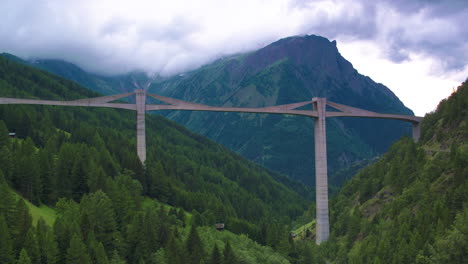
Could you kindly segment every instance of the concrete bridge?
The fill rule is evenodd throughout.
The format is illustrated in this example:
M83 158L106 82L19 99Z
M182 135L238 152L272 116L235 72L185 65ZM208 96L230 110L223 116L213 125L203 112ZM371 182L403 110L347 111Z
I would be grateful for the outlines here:
M327 168L326 123L326 118L335 117L359 117L393 119L405 121L412 123L414 140L418 141L420 134L420 124L422 117L402 115L377 113L340 104L328 101L324 98L319 98L315 97L308 101L282 105L258 108L228 107L220 107L198 104L176 99L148 93L141 89L138 89L131 93L68 101L59 101L9 98L0 98L0 104L23 104L69 106L96 107L104 107L125 109L137 111L137 154L143 164L146 159L145 116L145 111L162 110L180 110L203 111L232 112L259 113L286 114L308 116L315 119L314 125L315 155L316 202L316 243L318 244L328 239L329 235L328 183ZM111 103L113 101L133 95L136 97L135 103ZM146 104L146 96L149 96L167 104ZM298 110L296 109L306 105L312 105L312 110ZM338 111L326 111L327 105Z

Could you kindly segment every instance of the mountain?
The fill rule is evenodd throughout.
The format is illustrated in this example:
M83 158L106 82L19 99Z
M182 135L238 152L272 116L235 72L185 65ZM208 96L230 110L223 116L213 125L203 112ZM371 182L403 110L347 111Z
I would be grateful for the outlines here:
M320 247L323 257L334 263L466 263L466 253L468 249L468 156L468 81L465 81L449 98L441 101L435 112L427 114L422 123L422 136L419 143L414 143L411 138L404 138L395 143L376 163L363 169L348 182L331 201L330 206L331 231L330 240ZM313 223L299 236L313 238Z
M277 176L204 137L195 134L175 123L157 115L146 117L148 154L145 166L140 163L135 151L135 112L110 109L23 105L0 105L0 242L0 263L13 263L30 258L32 263L90 263L101 263L97 259L123 259L129 263L151 262L153 258L164 259L177 255L178 261L172 259L169 263L189 263L187 259L207 260L215 241L220 241L217 246L247 263L255 263L259 259L275 256L279 263L287 263L286 257L270 249L287 240L288 224L305 210L310 202L286 186L275 180ZM100 95L70 81L0 56L0 97L33 98L64 100L95 97ZM53 228L42 221L33 222L24 198L36 205L46 205L54 211L55 222ZM230 235L217 235L214 223L226 223L225 230ZM215 237L209 242L199 242L197 237ZM7 132L16 132L16 138L10 138ZM240 250L250 253L240 257ZM233 243L230 253L228 240ZM255 247L259 252L251 252ZM231 233L247 235L238 236Z
M378 112L413 115L412 111L405 107L395 95L385 86L374 82L369 78L361 75L339 54L335 43L319 36L302 36L282 39L254 52L224 58L191 72L164 80L153 82L149 88L149 92L209 105L257 107L285 104L309 100L314 97L325 97L330 101ZM313 119L305 117L257 114L209 113L175 111L167 114L169 118L183 124L192 130L209 137L248 158L271 169L287 174L308 184L313 184L314 160ZM371 158L387 149L391 143L409 131L409 125L399 121L352 118L329 118L327 123L329 171L332 173L357 161ZM332 177L331 182L336 183Z
M336 42L331 42L325 38L311 35L307 36L285 38L256 51L224 58L190 72L167 78L150 78L140 73L132 73L127 75L106 77L87 73L69 63L53 60L36 60L30 64L75 81L88 88L108 94L118 93L144 87L150 92L194 102L217 106L249 106L253 107L270 106L309 100L314 96L325 97L331 101L382 113L413 114L387 87L359 74L339 53L336 47ZM210 138L260 165L287 175L309 185L314 185L313 175L314 167L313 119L305 117L269 115L263 114L209 113L176 111L172 112L158 112L194 131ZM331 185L341 185L345 175L332 176L338 170L350 166L355 162L371 159L388 149L390 144L405 134L410 134L410 126L404 122L392 120L375 120L359 118L341 118L328 119L328 159Z

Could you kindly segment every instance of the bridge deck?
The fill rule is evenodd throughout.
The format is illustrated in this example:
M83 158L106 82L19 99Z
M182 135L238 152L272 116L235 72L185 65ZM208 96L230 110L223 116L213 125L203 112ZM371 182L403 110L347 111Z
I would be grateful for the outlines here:
M420 133L420 123L423 117L392 114L382 114L328 101L324 98L314 98L310 101L301 102L290 104L257 108L231 107L222 107L203 105L163 96L147 93L143 90L139 89L129 93L68 101L39 100L33 99L0 98L0 104L21 104L67 106L96 107L103 107L133 110L137 112L137 154L143 164L146 159L145 120L145 112L156 110L179 110L202 111L231 112L256 113L285 114L307 116L312 117L316 119L314 131L315 141L316 187L317 229L316 243L319 244L328 239L329 233L329 226L327 174L326 125L326 118L335 117L358 117L392 119L411 122L413 126L413 138L418 141ZM111 102L131 95L135 95L136 103L113 103ZM167 104L146 104L146 96L152 97ZM296 110L298 108L309 104L313 105L313 110ZM325 110L327 105L339 110L335 112Z

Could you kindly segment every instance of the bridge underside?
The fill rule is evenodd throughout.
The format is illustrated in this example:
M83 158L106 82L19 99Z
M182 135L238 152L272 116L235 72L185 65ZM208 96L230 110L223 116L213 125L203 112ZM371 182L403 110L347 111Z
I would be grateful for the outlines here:
M69 101L38 100L32 99L0 98L0 104L23 104L69 106L96 107L104 107L125 109L136 111L136 115L137 123L136 127L137 143L137 154L143 165L146 159L145 111L162 110L180 110L203 111L234 112L257 113L286 114L307 116L315 118L314 137L315 142L316 210L316 243L319 244L328 239L329 235L328 183L327 168L326 125L326 118L342 116L393 119L406 121L412 123L413 127L413 138L417 142L420 136L420 123L423 117L389 114L382 114L352 107L328 101L324 98L314 98L310 101L300 102L291 104L259 108L223 107L217 107L198 104L176 99L148 93L140 89L130 93ZM110 103L113 101L130 96L135 95L135 103ZM167 104L146 104L146 96L152 97ZM313 106L313 110L295 110L298 108L310 104ZM327 105L339 110L338 112L326 112Z

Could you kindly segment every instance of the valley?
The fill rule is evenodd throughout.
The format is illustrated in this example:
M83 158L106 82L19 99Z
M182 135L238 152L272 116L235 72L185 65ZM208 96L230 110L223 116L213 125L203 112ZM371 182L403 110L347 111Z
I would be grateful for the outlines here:
M101 109L70 108L60 104L53 106L0 104L0 263L145 263L367 263L463 263L466 246L467 198L467 130L468 88L466 81L432 113L422 119L419 143L408 137L401 138L379 157L374 153L353 168L336 167L338 182L331 178L333 193L330 200L330 239L318 239L315 189L274 170L266 169L216 143L160 115L146 115L146 160L138 155L135 128L135 114L121 109ZM0 56L0 97L56 101L84 102L102 95L56 75L31 67L29 63L11 56ZM231 123L233 127L243 123L247 134L249 124L273 125L277 129L277 122L285 124L284 131L295 134L296 117L277 115L273 118L259 115L207 113L167 112L166 116L188 125L204 120L210 126L210 121ZM206 71L223 69L234 60L248 61L251 54L219 61L191 73L169 79L148 81L141 74L140 84L131 77L133 85L181 99L185 96L177 92L181 87L204 91L212 86L193 84L193 78L204 81ZM219 91L220 99L207 95L202 102L194 98L195 103L229 107L267 107L279 102L294 103L295 96L285 99L272 90L260 90L249 84L247 90L231 87L231 97ZM338 116L336 121L327 122L328 166L336 166L335 147L345 148L350 146L343 137L340 132L354 130L352 123ZM266 53L275 61L285 41L293 45L306 45L310 40L293 38L280 41L257 53ZM273 63L256 58L256 66L243 73L266 68L271 70L295 58L293 52L285 50L290 58ZM341 114L356 115L355 109L331 102L329 106L320 106L331 116ZM358 120L357 130L366 128L376 132L387 127L365 120ZM144 101L155 103L169 99L157 96ZM134 103L136 97L130 93L130 100L117 102L121 105ZM216 231L215 224L224 224L224 230ZM304 112L313 112L311 108L298 108ZM393 136L378 135L389 141ZM245 136L239 138L251 142L252 138ZM376 139L366 139L358 142L370 142Z

